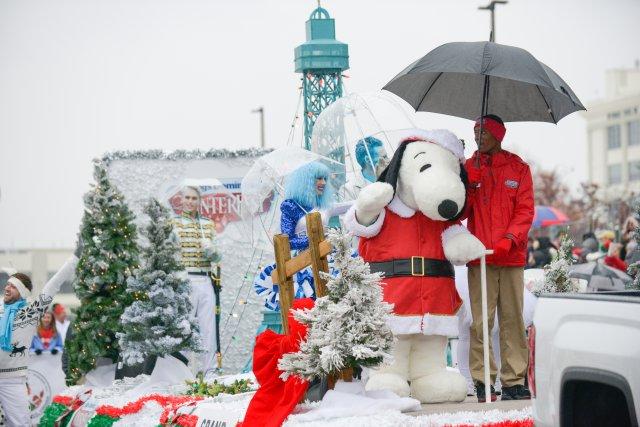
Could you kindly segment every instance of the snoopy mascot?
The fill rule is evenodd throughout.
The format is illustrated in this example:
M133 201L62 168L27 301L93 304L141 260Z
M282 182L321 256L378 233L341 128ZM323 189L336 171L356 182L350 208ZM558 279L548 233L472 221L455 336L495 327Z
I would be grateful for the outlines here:
M411 396L424 403L457 402L465 399L467 391L465 378L459 373L447 370L445 359L447 336L456 336L458 332L458 319L456 315L462 303L454 284L454 265L461 265L480 257L485 251L483 244L462 226L459 219L464 211L466 198L463 143L449 130L425 130L415 129L404 133L392 159L377 181L363 188L345 218L346 227L359 238L359 254L370 264L372 272L382 272L383 300L394 305L390 326L397 339L393 354L394 360L390 366L383 365L369 371L369 378L365 387L367 391L387 389L402 397Z

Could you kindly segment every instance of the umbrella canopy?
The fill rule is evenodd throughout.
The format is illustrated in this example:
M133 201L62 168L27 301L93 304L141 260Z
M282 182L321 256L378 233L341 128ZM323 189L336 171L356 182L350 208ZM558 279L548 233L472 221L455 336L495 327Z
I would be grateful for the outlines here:
M532 226L534 228L539 228L548 226L565 224L569 222L569 219L564 213L557 209L549 206L535 206L535 213Z
M286 177L294 171L304 165L316 161L320 161L332 170L344 166L338 162L303 148L290 146L277 149L257 159L251 168L243 178L241 183L243 211L251 216L262 212L265 201L273 196L274 192L280 195L284 195L284 185Z
M273 250L272 240L274 235L280 232L280 211L279 206L283 199L285 191L284 187L287 176L302 166L312 162L320 162L329 168L332 173L329 184L335 188L334 177L334 171L344 171L344 165L331 159L298 147L287 146L273 151L257 159L242 180L241 184L242 198L242 218L253 246L262 249L269 251Z
M338 182L339 185L353 180L357 182L363 167L360 163L364 157L369 164L374 171L379 164L373 164L373 159L380 157L391 158L396 150L400 132L417 127L415 120L416 114L407 103L387 91L380 91L371 93L352 93L336 101L323 110L314 125L311 143L313 151L322 155L344 163L345 173L343 182ZM369 145L361 141L368 137L375 138L381 145L381 152L375 155L369 152ZM360 159L358 159L358 145L360 141Z
M585 108L566 82L555 72L524 49L490 42L455 42L441 45L410 65L382 88L401 97L418 111L435 112L474 120L482 114L496 114L506 122L521 121L535 121L556 123L566 115Z
M569 277L574 278L587 280L587 287L589 291L601 291L624 290L626 286L632 283L632 278L624 272L607 266L600 261L595 261L582 264L576 264L569 267Z

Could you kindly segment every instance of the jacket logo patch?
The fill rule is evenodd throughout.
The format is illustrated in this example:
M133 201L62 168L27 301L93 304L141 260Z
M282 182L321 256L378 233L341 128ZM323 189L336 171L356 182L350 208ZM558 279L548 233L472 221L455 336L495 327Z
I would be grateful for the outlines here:
M518 181L512 180L505 180L505 185L509 188L515 189L518 188L519 184Z

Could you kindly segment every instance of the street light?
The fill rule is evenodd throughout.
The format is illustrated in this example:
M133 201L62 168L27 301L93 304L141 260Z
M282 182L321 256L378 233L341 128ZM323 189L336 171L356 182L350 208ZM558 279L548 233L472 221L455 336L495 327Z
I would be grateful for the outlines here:
M265 133L264 112L264 108L265 107L261 106L260 107L252 110L252 113L259 113L260 115L260 134L261 138L260 142L260 146L263 150L265 147Z
M489 5L485 6L481 6L477 8L480 10L489 10L491 14L491 31L490 40L491 42L495 42L495 5L498 4L506 4L509 2L505 0L492 0Z

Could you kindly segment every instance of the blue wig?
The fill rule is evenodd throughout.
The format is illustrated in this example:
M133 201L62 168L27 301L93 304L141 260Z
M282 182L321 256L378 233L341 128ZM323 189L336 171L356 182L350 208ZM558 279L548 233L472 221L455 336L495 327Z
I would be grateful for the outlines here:
M378 163L379 157L377 148L383 146L383 143L375 137L370 136L358 141L355 148L355 156L358 163L362 169L373 167Z
M323 209L329 207L333 200L333 193L329 178L330 172L328 167L319 162L313 162L300 167L290 174L286 181L285 188L285 198L293 200L306 209L311 208ZM321 196L318 196L315 189L316 179L324 178L326 182L325 190Z

